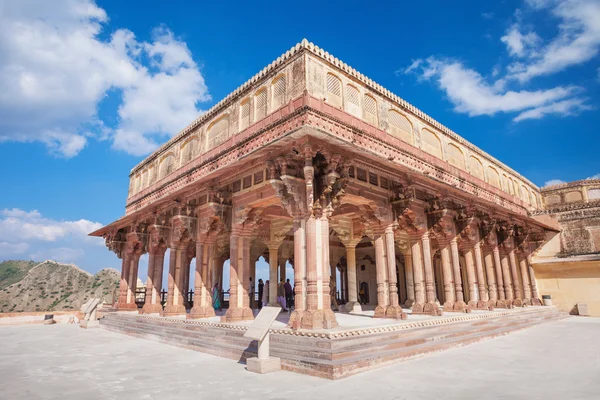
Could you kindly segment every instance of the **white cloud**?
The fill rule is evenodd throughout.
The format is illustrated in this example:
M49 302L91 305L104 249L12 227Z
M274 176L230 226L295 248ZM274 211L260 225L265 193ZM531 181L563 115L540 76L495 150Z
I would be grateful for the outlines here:
M501 41L506 44L510 54L514 56L521 57L526 56L526 51L536 46L542 39L534 32L530 32L524 35L520 32L520 28L518 24L514 24L509 30L505 36L501 37Z
M29 211L14 208L0 210L0 259L31 259L37 261L42 261L48 259L69 263L85 262L84 268L93 271L109 266L118 268L120 262L115 255L109 252L104 246L104 241L100 238L86 236L91 232L100 228L102 224L83 219L72 221L60 221L44 217L41 213L36 210Z
M557 179L553 179L544 183L544 187L552 186L557 185L563 184L566 183L565 181Z
M457 112L466 113L472 116L487 115L493 115L500 112L507 113L520 112L513 120L517 122L527 119L538 118L544 115L551 114L570 115L587 108L583 99L575 97L581 90L575 86L557 87L551 89L531 91L523 90L519 91L505 90L505 79L499 79L491 84L475 70L466 67L459 61L431 57L426 60L418 60L404 71L417 73L422 80L433 80L445 91Z
M51 152L66 157L72 157L84 149L91 135L101 139L111 137L115 148L138 155L152 151L164 137L172 136L202 111L196 108L197 102L209 99L208 92L202 76L186 45L164 27L156 29L151 42L138 42L134 33L126 29L117 29L106 39L100 38L108 23L108 14L91 0L57 0L52 2L29 0L12 1L0 0L0 85L3 89L0 93L0 141L44 142ZM111 89L117 89L123 96L118 112L119 124L113 132L98 118L97 107ZM142 61L150 59L149 66Z
M83 219L76 221L58 221L45 218L36 210L28 212L20 209L5 209L0 212L0 240L9 242L35 240L50 242L55 242L59 239L69 238L71 240L92 240L97 241L87 236L87 234L102 227L101 223L89 221Z
M495 15L495 13L491 12L484 12L480 14L483 19L493 19Z
M589 180L596 179L600 179L600 173L597 174L587 178L585 179Z
M526 0L529 10L546 14L551 13L558 19L558 35L544 44L544 39L532 30L530 25L525 24L524 19L531 14L518 9L515 13L516 23L512 24L500 39L506 45L512 61L504 68L496 64L487 77L456 59L436 56L412 61L411 65L396 72L415 75L422 81L433 81L443 90L454 105L455 111L475 116L502 113L514 113L513 121L518 122L530 119L539 119L549 115L564 116L572 116L593 108L588 103L588 98L583 94L585 89L577 85L568 83L552 87L528 89L525 85L535 76L556 73L574 65L588 61L597 54L600 47L600 0Z
M530 59L525 63L514 63L510 68L513 72L511 78L526 82L535 77L553 74L564 70L572 66L581 64L591 60L597 56L600 49L600 2L596 0L568 0L560 1L538 0L528 0L527 3L534 9L545 13L549 11L558 21L557 27L558 34L541 47L540 41L534 39L529 45L535 51L529 55ZM510 53L519 56L524 55L516 53L508 43ZM518 25L514 25L511 29L520 29ZM512 30L503 39L511 35Z

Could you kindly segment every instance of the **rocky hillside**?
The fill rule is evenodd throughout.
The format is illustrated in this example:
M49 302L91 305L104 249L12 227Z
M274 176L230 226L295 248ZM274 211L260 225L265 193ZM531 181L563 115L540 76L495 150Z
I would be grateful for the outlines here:
M41 311L76 310L91 297L98 297L109 303L117 292L120 280L120 273L113 269L105 269L93 275L71 264L63 264L52 261L46 261L39 263L28 261L5 261L0 263L0 312Z

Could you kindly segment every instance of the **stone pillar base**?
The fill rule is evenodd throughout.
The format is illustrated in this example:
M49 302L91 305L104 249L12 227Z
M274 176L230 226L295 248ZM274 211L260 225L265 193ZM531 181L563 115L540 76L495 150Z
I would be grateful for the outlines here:
M167 305L161 315L165 317L181 315L185 315L186 314L186 310L184 306L185 305Z
M154 314L158 313L159 314L163 311L163 307L160 303L154 304L145 303L143 307L139 312L141 314Z
M506 300L497 300L495 304L495 307L498 308L508 308L508 306Z
M440 316L443 314L439 307L437 303L429 302L424 304L418 303L414 303L412 307L412 314L423 314L435 316Z
M443 310L446 311L453 311L455 302L450 301L445 301L443 305Z
M535 306L541 306L542 304L541 300L537 298L532 298L531 300L531 304Z
M480 300L476 302L474 303L476 303L474 307L473 308L481 310L488 310L489 306L488 307L488 302ZM469 305L471 303L470 301Z
M523 302L521 299L514 299L513 301L513 305L516 307L522 307L524 303Z
M254 318L252 311L249 307L243 308L238 307L234 308L228 308L225 316L220 319L224 322L236 322L244 320L253 320Z
M281 363L280 358L275 357L271 357L264 359L260 359L256 357L246 359L247 369L248 371L262 374L281 370Z
M402 308L399 306L388 306L386 310L386 317L389 318L399 319L404 320L408 318L407 314L403 312Z
M362 313L362 308L359 302L353 301L346 303L344 306L345 311L349 313Z
M405 308L411 308L412 306L415 302L414 300L408 299L407 299L404 304L403 304Z
M387 306L377 306L375 309L374 318L385 318L386 316L386 314Z
M467 313L471 313L472 309L472 307L468 305L463 301L458 301L454 303L453 310L454 311L462 312Z
M306 310L301 312L297 311L294 311L290 319L289 326L295 329L331 329L337 327L338 325L335 315L332 310L314 310L310 311Z
M120 311L138 311L138 308L136 303L118 303L116 308Z
M187 319L194 319L207 318L216 316L215 312L213 307L207 307L195 306L190 310L190 314L187 315Z
M527 299L523 299L523 306L528 306L532 304L531 301L531 299L529 298L525 298Z
M82 320L79 325L81 326L79 327L86 329L98 327L100 325L98 320Z

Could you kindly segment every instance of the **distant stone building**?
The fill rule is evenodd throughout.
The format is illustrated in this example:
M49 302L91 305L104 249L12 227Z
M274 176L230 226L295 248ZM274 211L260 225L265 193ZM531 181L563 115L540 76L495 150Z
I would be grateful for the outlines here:
M577 304L585 304L590 315L600 316L600 179L595 179L567 183L544 188L541 191L544 208L533 213L541 222L546 218L555 219L560 225L560 234L551 237L547 244L538 250L531 259L535 270L540 292L551 295L554 303L566 311L579 313Z
M530 256L559 230L557 223L548 217L549 223L530 217L542 205L540 189L522 175L470 143L428 115L317 46L304 40L282 55L176 135L131 170L125 216L91 234L104 237L107 246L123 260L119 310L135 310L134 296L140 255L149 252L147 294L142 312L167 315L186 315L191 261L195 258L194 300L188 318L214 317L210 294L211 287L222 285L224 261L229 260L229 307L223 320L230 322L253 318L249 279L256 281L255 262L261 256L270 262L270 299L276 299L277 282L284 278L286 259L294 268L295 306L289 326L310 329L332 328L338 324L330 306L330 276L341 275L337 283L347 310L359 310L363 302L375 307L375 317L406 318L401 306L412 308L412 313L438 315L444 312L540 304L539 295ZM166 248L170 248L167 303L163 311L159 296Z

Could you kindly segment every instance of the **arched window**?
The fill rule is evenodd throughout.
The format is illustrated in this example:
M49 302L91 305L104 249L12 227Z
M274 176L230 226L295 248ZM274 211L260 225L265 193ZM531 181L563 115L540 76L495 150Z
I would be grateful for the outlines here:
M246 128L250 125L250 99L246 99L241 103L240 108L240 131Z
M573 202L582 201L583 199L581 192L577 191L574 191L566 193L565 197L565 201L568 202Z
M371 95L365 94L363 103L364 109L363 117L366 122L375 126L378 126L377 102Z
M390 110L388 115L389 123L389 128L388 130L391 135L400 139L401 140L410 144L413 144L413 134L412 125L408 119L403 115L399 112L395 110Z
M481 180L485 181L484 172L483 166L480 160L476 157L471 155L470 160L470 173Z
M181 152L181 166L189 162L193 159L197 152L198 140L194 137L185 142L182 147Z
M524 202L529 203L529 193L527 189L524 185L521 185L521 198Z
M519 186L517 181L515 180L513 180L513 187L514 195L515 197L519 197Z
M588 198L589 200L593 200L600 199L600 189L589 189L588 192Z
M286 83L285 76L282 75L274 79L272 83L272 95L273 99L272 106L272 110L278 109L280 107L285 103L286 93Z
M328 73L326 81L327 87L327 96L326 98L327 102L337 107L342 107L342 84L340 79L332 73Z
M355 116L360 118L360 93L357 88L352 85L348 84L346 87L345 98L345 103L346 111L351 114Z
M154 165L151 165L148 169L148 177L147 184L149 187L152 183L153 184L155 177L155 170Z
M530 203L533 207L537 209L538 207L537 203L537 199L534 193L532 192L530 192Z
M421 134L422 142L422 149L428 153L433 155L441 159L442 159L442 151L441 142L437 135L431 131L427 129L423 129Z
M546 205L552 205L561 203L561 199L560 195L556 194L554 195L550 195L546 197L545 196L545 201Z
M505 192L510 193L509 190L509 183L508 178L506 174L503 174L502 177L502 188Z
M452 143L448 143L447 154L448 162L452 165L462 170L466 170L464 154L461 149L456 145Z
M261 88L255 95L255 121L258 121L263 118L267 115L267 92L266 88Z
M209 126L208 131L208 145L207 149L212 149L220 144L225 141L228 137L228 132L229 124L228 115L224 115L216 120Z
M148 172L146 168L142 173L141 176L141 185L140 189L143 189L147 187L147 178Z
M166 155L161 159L160 168L160 177L161 179L165 177L174 171L174 159L175 161L174 154L170 153Z
M501 188L500 177L498 172L494 167L490 166L488 166L488 183L497 188Z

